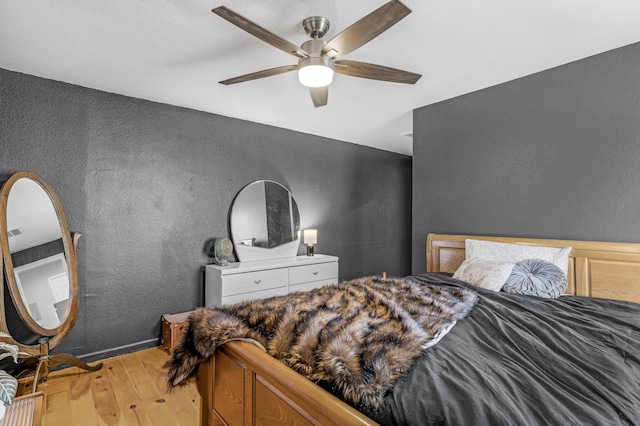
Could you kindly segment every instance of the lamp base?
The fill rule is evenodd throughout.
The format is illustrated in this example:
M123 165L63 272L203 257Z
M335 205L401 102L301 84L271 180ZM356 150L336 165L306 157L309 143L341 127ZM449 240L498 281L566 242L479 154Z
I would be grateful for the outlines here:
M308 245L307 248L307 256L314 256L314 246L312 245Z

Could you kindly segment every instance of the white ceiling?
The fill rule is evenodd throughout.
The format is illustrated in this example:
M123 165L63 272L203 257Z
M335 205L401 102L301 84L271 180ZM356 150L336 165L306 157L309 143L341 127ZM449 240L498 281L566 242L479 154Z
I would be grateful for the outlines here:
M296 59L248 34L211 12L212 8L223 5L297 46L308 39L300 23L306 16L326 16L332 23L326 41L383 4L385 0L340 1L336 0L100 0L0 0L0 68L7 69L97 89L238 118L411 155L412 109L426 105L640 41L640 0L403 0L413 12L380 36L344 58L394 67L424 75L414 86L337 75L330 87L328 106L314 109L307 89L299 84L295 72L229 86L217 84L220 80L268 68L297 63Z

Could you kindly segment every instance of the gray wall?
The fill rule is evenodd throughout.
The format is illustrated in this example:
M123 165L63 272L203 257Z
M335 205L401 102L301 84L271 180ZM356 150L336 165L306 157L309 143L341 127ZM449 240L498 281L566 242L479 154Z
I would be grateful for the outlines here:
M53 186L65 210L71 231L82 232L78 252L81 303L78 320L71 334L56 351L67 351L91 360L158 344L161 314L186 311L202 304L202 266L211 261L203 251L209 239L228 234L228 210L236 193L247 183L260 179L277 180L292 191L300 209L302 227L318 228L317 252L339 256L341 280L386 271L395 276L410 273L411 223L411 157L211 114L97 91L0 69L0 173L5 176L24 169L39 174Z
M430 232L635 242L640 242L640 60L640 44L635 44L414 111L413 205L412 234L412 271L418 272L425 270L425 236Z

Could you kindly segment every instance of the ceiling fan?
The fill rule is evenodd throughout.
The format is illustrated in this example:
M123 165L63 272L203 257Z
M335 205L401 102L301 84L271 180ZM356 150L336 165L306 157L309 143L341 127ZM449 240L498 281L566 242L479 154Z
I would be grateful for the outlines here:
M216 14L245 31L265 42L281 50L298 58L298 63L259 71L224 80L218 83L226 85L244 82L297 70L300 82L309 88L314 107L319 107L327 104L329 85L332 81L334 72L351 76L398 83L415 84L422 75L388 67L356 61L342 60L344 56L367 43L388 29L409 14L412 11L399 1L392 0L359 20L327 42L321 39L329 29L329 20L323 17L313 16L303 20L303 27L310 38L299 47L285 40L223 6L211 10Z

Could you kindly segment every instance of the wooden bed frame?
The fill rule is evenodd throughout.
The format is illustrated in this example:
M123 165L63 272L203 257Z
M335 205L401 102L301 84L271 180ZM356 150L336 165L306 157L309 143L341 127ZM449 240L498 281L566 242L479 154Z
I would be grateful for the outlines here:
M427 271L454 273L465 257L465 239L471 238L490 241L552 247L572 247L569 259L567 294L630 301L640 304L640 244L567 240L538 239L434 234L429 234L427 241Z
M248 426L257 425L376 425L374 421L289 368L250 343L235 341L223 345L210 360L200 366L198 374L198 389L202 397L200 422L201 426L212 425ZM567 294L632 301L640 304L640 244L500 237L460 235L428 234L426 263L428 272L454 272L465 258L465 239L470 238L501 242L553 247L572 247L569 261Z

